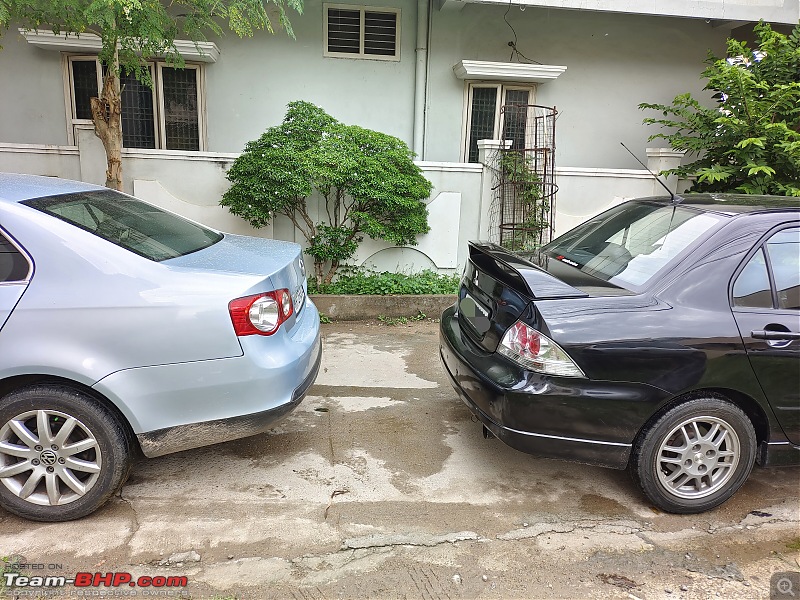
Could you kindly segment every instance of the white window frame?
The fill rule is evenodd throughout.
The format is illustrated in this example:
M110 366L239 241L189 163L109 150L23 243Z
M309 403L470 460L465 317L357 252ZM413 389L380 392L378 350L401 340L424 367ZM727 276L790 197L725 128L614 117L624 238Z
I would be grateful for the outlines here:
M401 61L401 9L389 7L378 7L327 3L323 3L323 57L346 58L366 60ZM359 34L359 53L328 52L328 23L329 9L337 9L355 11L359 11L360 15ZM376 12L396 15L395 54L390 56L386 55L365 54L364 49L365 25L365 12Z
M162 71L164 67L171 67L173 66L159 60L156 64L157 79L154 82L154 86L158 91L157 96L154 100L157 106L158 124L157 128L160 147L162 149L166 149L166 110L164 102L163 79ZM203 101L204 79L204 71L199 64L185 64L183 68L185 71L191 69L196 71L197 104L198 116L198 130L199 140L198 151L205 151L205 120L202 116L206 113Z
M63 67L66 117L68 125L67 129L68 143L74 146L76 137L75 132L76 126L92 125L92 120L75 118L76 112L72 63L76 61L94 60L96 64L96 70L98 81L98 93L102 93L102 65L96 55L76 54L63 54ZM163 61L152 61L147 61L153 81L153 116L155 123L155 134L157 146L154 150L166 150L165 115L162 70L164 66L173 66ZM206 142L205 93L205 70L202 64L186 63L183 68L197 71L197 94L199 147L197 151L205 151L207 146Z
M462 162L467 162L469 158L470 135L472 123L472 112L473 90L477 88L493 88L498 90L496 98L493 139L498 140L504 127L503 116L500 109L506 104L506 98L508 90L521 90L529 92L529 104L535 104L536 85L489 81L467 82L465 89L465 99L463 113L462 141L460 158Z

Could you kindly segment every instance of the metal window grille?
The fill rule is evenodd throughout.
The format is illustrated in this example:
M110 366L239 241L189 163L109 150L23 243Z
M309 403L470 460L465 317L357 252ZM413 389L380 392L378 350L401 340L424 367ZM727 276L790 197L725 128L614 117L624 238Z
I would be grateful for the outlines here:
M197 151L200 145L197 76L197 70L189 68L185 69L177 69L170 67L162 67L161 71L163 95L165 143L168 149Z
M129 148L156 148L156 134L153 95L152 90L146 85L140 82L131 74L123 73L120 78L122 105L122 114L123 146Z
M333 8L328 8L327 43L328 52L360 54L360 44L361 12L358 10L348 10Z
M73 87L73 95L75 107L75 118L80 119L92 119L90 99L98 96L97 69L97 64L95 59L89 60L71 60Z
M510 109L503 111L504 118L502 139L512 141L511 149L518 150L525 148L525 141L527 114L527 107L530 103L530 92L527 90L515 90L511 89L506 91L506 96L505 100L506 106L517 107L525 107L525 109L516 110Z
M397 18L397 13L377 12L365 12L364 21L364 53L371 55L393 56L396 55Z
M485 88L476 86L472 91L472 97L470 109L471 113L468 153L468 162L478 162L478 152L477 141L484 139L493 139L495 135L495 119L498 89L494 87Z

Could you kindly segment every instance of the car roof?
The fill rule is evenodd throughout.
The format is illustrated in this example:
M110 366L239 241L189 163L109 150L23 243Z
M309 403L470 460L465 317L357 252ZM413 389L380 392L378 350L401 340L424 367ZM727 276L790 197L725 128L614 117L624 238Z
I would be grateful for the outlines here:
M739 214L768 212L789 210L800 211L800 198L796 197L769 195L755 195L720 193L687 193L676 196L677 205L690 207L700 210L733 216ZM669 196L653 196L655 197L639 198L635 201L655 202L672 205L673 201Z
M77 192L106 189L101 186L55 177L40 176L14 173L0 173L0 202L18 202L30 199Z

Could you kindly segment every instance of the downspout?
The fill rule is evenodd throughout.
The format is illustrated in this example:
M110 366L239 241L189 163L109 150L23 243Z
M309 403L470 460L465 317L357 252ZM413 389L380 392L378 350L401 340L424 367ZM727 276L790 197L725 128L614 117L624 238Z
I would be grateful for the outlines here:
M417 0L416 60L415 81L413 150L419 160L424 160L424 147L425 125L427 93L428 47L429 7L431 0Z

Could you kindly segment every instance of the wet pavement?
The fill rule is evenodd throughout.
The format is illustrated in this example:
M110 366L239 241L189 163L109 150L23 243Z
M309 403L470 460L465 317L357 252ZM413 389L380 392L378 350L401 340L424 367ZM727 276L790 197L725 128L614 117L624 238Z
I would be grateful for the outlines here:
M343 598L768 598L773 574L800 570L800 468L756 469L742 490L724 506L699 516L670 516L651 507L624 472L539 458L514 451L495 439L483 440L480 426L450 388L438 359L438 324L421 321L408 326L344 323L323 326L325 350L319 379L297 411L269 434L137 463L121 494L93 515L77 522L57 524L29 523L0 511L0 553L29 565L26 574L73 576L76 572L131 573L133 578L186 576L186 588L65 588L47 590L69 598L92 594L204 598L293 598L304 600ZM8 597L45 597L44 591L6 590Z

